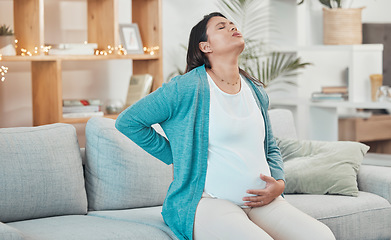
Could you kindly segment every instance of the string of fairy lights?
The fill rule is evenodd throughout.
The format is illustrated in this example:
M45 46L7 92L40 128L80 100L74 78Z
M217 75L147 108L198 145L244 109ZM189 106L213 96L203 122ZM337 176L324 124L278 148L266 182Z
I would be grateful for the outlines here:
M125 48L121 45L114 47L110 45L109 44L106 48L101 50L97 49L95 50L94 55L98 56L99 55L127 55L127 52ZM33 51L22 48L20 50L20 56L24 56L26 57L40 55L49 55L49 52L52 47L53 46L42 46L38 47L34 47ZM160 50L159 46L155 46L151 47L144 47L143 50L144 50L144 54L154 55ZM8 67L4 66L5 65L0 64L0 79L3 83L6 79L5 75L8 71ZM18 40L15 40L15 49L19 48L18 47ZM3 57L0 53L0 62L3 61Z
M4 82L5 80L5 74L7 73L8 69L8 67L1 65L0 68L0 78L1 82ZM0 53L0 61L2 60L2 56Z

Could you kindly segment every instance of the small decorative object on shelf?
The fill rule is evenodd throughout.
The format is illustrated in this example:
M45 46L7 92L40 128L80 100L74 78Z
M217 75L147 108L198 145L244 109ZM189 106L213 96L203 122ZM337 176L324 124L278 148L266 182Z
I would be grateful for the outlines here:
M138 54L142 54L144 53L143 48L143 46L138 26L135 22L131 24L121 24L119 25L120 29L120 36L122 44L127 52L127 53Z
M5 25L1 25L0 28L0 54L4 55L5 56L12 56L16 55L15 46L14 34L12 30L9 26Z
M370 75L371 91L371 97L372 101L376 101L377 97L376 97L378 89L383 85L383 75L381 74L372 74Z
M323 40L324 44L329 45L343 45L358 44L362 44L362 10L365 8L349 8L345 2L349 2L351 1L337 0L319 0L319 2L325 6L323 9ZM305 1L303 0L299 4L301 4Z
M124 108L124 104L121 100L117 99L109 99L105 105L106 105L106 110L107 114L119 114Z
M381 102L391 101L391 90L389 86L382 86L377 90L376 97L376 101Z

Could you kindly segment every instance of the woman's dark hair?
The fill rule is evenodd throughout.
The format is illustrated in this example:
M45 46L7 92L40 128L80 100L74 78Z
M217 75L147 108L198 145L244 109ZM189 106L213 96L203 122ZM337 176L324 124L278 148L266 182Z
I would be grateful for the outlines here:
M211 68L210 62L205 54L200 50L199 45L200 42L205 42L208 40L207 31L207 25L209 21L212 17L222 17L228 19L224 15L219 12L212 12L211 14L205 15L203 19L192 28L189 39L187 54L187 64L185 72L188 72L195 68L200 66L205 65L205 68ZM263 83L249 74L243 70L239 68L239 73L252 81L257 85L263 85Z
M207 32L207 25L210 19L217 16L221 17L226 18L224 15L218 12L212 12L211 14L205 15L203 19L193 27L190 34L188 47L187 54L187 60L186 73L197 67L201 66L205 64L205 68L211 68L209 61L205 54L200 50L199 45L200 42L205 42L208 40L206 30Z

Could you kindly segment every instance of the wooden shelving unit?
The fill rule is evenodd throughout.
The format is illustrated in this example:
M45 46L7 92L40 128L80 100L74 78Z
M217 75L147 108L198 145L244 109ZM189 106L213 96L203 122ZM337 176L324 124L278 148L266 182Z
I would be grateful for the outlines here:
M133 59L133 74L143 74L148 73L152 75L154 79L152 90L155 90L162 85L163 80L162 63L162 38L161 15L161 0L132 0L132 22L137 23L139 27L143 45L149 47L156 46L160 46L160 51L152 55L147 54L127 55L87 56L48 56L44 55L34 56L4 56L2 61L31 61L32 87L33 103L33 126L59 122L74 123L82 123L87 122L88 118L63 119L62 114L62 61L86 61L120 59ZM87 0L88 32L88 42L97 43L99 49L106 49L108 45L115 46L119 44L119 36L117 15L118 7L118 0ZM44 45L44 32L43 21L44 13L43 0L14 0L14 24L15 38L18 39L18 45L28 50L32 50L36 47ZM116 115L107 115L107 117L116 118ZM18 54L20 54L20 48L17 48Z

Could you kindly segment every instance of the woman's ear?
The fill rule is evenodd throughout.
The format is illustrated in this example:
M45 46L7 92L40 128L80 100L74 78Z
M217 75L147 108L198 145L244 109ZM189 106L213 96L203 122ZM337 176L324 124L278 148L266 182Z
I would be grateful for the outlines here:
M199 49L204 53L208 53L212 52L212 50L208 42L200 42L199 45Z

